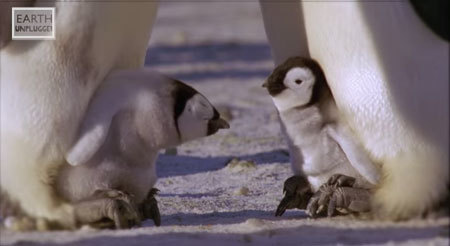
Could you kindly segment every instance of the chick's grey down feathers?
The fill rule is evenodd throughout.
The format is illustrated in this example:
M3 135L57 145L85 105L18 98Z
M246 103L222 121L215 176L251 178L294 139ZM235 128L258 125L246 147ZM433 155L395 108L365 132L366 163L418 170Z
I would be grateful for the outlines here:
M87 112L77 140L67 155L67 159L70 165L64 165L57 179L57 190L60 195L75 205L76 216L80 224L91 224L104 217L114 222L116 228L127 228L139 224L140 220L149 218L153 219L156 225L160 224L160 216L155 197L156 190L152 189L156 181L155 162L160 149L175 146L183 142L213 134L220 129L229 127L206 98L191 87L179 81L173 80L146 68L138 70L117 72L109 77L95 94Z
M306 209L305 204L298 202L310 198L310 192L319 192L321 186L329 181L333 175L338 174L355 178L354 188L370 189L379 181L379 169L371 160L340 114L327 83L324 73L317 62L311 59L300 57L292 57L274 69L273 73L268 78L264 84L272 98L278 110L282 131L288 143L291 160L291 166L295 175L303 178L297 178L291 177L289 182L285 182L285 189L289 186L298 188L294 193L285 190L285 195L277 210L276 215L281 215L287 209L293 207ZM358 191L344 197L358 198ZM294 199L293 194L304 197ZM327 187L328 191L338 187ZM298 181L305 179L307 183Z

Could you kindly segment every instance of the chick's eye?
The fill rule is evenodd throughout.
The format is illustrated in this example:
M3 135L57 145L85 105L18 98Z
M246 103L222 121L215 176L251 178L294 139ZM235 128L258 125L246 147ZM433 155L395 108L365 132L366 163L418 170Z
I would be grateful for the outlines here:
M297 84L301 84L303 81L299 79L296 79L295 82Z

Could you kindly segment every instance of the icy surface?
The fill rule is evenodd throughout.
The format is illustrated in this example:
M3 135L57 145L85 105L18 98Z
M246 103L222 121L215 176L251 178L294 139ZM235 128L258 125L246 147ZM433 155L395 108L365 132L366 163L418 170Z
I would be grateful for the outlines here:
M261 85L273 66L257 2L201 2L178 3L162 3L146 60L148 66L191 84L206 96L230 120L231 128L210 137L185 144L177 148L176 153L172 150L160 155L157 165L159 179L156 185L160 192L157 198L162 216L162 227L155 227L151 221L146 221L141 228L116 231L111 230L97 231L83 229L75 232L19 233L1 231L1 244L32 245L209 245L346 245L448 245L448 218L433 220L415 220L402 223L363 221L348 217L311 220L300 210L287 211L281 218L273 216L275 209L282 196L282 184L291 174L286 146L281 136L275 108Z

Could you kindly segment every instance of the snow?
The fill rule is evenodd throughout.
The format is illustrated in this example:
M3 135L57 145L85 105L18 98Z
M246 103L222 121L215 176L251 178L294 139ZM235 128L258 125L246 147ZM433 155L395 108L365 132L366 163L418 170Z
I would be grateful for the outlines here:
M128 230L94 230L86 228L77 231L31 232L20 233L8 231L1 231L1 245L165 245L325 245L449 245L448 234L449 218L410 221L398 223L382 221L368 221L347 217L308 219L302 210L289 210L281 217L275 217L274 212L282 196L283 181L291 175L286 145L281 136L275 109L271 100L261 85L273 68L273 64L264 31L258 2L199 2L162 3L152 36L146 62L151 67L190 84L204 94L230 121L231 129L223 130L213 136L184 144L175 150L162 151L157 164L158 181L156 185L160 192L157 197L162 218L162 227L155 227L151 221L145 221L142 227Z

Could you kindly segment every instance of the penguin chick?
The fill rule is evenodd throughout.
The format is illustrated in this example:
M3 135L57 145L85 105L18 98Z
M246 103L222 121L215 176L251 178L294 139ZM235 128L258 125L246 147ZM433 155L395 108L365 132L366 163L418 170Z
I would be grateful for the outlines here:
M191 87L179 81L171 79L148 69L143 68L138 70L121 71L111 74L97 91L90 104L80 130L78 139L65 157L69 165L63 167L57 179L57 190L61 196L75 205L75 213L80 224L94 223L105 217L114 221L116 228L127 228L138 222L136 207L149 207L141 203L146 200L154 200L153 196L156 192L152 189L156 181L155 163L159 150L177 145L190 140L211 135L224 128L229 128L228 122L220 118L219 113L204 96ZM147 214L144 210L139 214ZM128 223L126 219L135 221ZM118 210L126 212L121 214Z
M301 57L292 57L276 68L264 84L273 100L279 114L282 131L288 142L291 159L291 166L295 175L302 178L288 179L285 184L286 196L304 195L308 200L311 196L310 192L317 192L320 186L326 183L335 174L356 178L354 188L370 189L378 183L380 176L378 168L371 160L340 116L324 74L318 63L313 60ZM291 204L285 198L277 210L276 215L281 216L286 208L298 207L305 209L305 205ZM311 186L299 195L298 190L304 189L307 183ZM291 183L305 178L308 182L301 182L297 185ZM286 194L293 189L292 194ZM297 201L303 201L304 199L297 199Z

